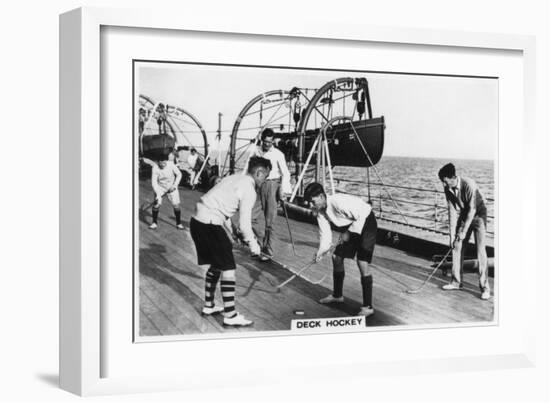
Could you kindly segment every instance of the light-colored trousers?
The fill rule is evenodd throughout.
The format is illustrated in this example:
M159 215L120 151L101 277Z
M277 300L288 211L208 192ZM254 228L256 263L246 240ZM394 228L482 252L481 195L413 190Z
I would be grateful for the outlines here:
M262 252L270 256L273 256L273 242L272 240L274 221L277 214L277 206L278 208L277 198L278 190L280 186L280 180L266 180L259 189L257 199L252 211L252 226L257 238L261 239L259 227L260 219L263 214L265 221L263 241L259 244L262 246Z
M486 236L486 222L482 217L476 216L473 220L467 231L466 236L462 242L458 246L452 250L452 274L454 282L462 283L464 255L471 234L474 233L479 270L479 286L481 290L490 290L490 286L488 278L488 263L486 249L486 244L485 240Z

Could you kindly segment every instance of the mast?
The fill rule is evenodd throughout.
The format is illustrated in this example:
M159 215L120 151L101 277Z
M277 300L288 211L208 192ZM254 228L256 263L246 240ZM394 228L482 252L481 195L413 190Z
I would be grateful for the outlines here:
M218 127L216 139L217 139L217 143L218 151L215 163L216 167L217 165L217 171L219 176L220 168L219 166L220 162L221 142L222 122L222 117L223 115L220 111L218 114Z

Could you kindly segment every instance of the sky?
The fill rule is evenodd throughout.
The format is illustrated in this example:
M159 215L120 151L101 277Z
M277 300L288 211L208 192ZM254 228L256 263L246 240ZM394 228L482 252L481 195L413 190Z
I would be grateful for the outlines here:
M218 113L222 112L222 149L227 149L229 142L229 134L238 114L251 99L264 92L278 89L289 90L293 87L308 88L319 88L328 81L341 77L364 77L368 79L374 117L385 116L386 130L384 155L395 156L493 160L496 153L498 130L498 79L371 73L283 69L248 67L175 64L137 63L136 96L143 93L157 102L178 106L192 113L201 123L208 134L210 144L214 146L214 140L218 126Z

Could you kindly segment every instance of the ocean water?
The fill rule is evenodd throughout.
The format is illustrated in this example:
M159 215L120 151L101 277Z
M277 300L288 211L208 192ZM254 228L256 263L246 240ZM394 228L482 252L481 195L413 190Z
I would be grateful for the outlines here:
M488 230L491 236L494 231L494 163L489 160L455 160L432 158L400 157L384 156L380 162L373 168L369 168L370 180L370 198L377 214L390 219L401 222L406 221L411 224L441 231L448 231L448 214L443 190L443 186L438 177L438 171L444 164L451 162L455 165L458 175L468 177L476 181L485 200L488 208ZM367 169L351 167L336 167L333 172L337 191L342 191L358 195L368 199L369 193Z
M381 160L376 166L369 169L367 175L367 168L347 167L338 166L334 168L333 173L336 191L357 195L369 200L369 175L370 177L370 199L377 216L399 222L448 233L448 217L447 206L443 191L443 186L438 177L438 170L447 163L451 162L455 165L458 175L471 178L477 183L485 199L488 210L488 233L489 237L494 237L494 162L489 160L444 159L435 158L383 156ZM305 176L304 183L308 183L313 180L313 174ZM289 166L291 173L295 172L294 166ZM325 184L329 185L328 174Z

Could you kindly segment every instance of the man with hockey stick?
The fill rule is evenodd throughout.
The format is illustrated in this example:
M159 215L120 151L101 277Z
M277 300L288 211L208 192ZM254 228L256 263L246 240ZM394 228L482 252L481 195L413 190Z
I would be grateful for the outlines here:
M202 312L204 316L222 312L224 316L223 323L229 326L248 326L253 323L238 313L235 308L236 267L232 249L232 243L227 234L226 230L231 231L231 217L239 211L239 229L244 241L249 247L253 254L260 254L261 250L252 230L251 221L252 209L256 200L256 190L266 179L271 169L271 164L269 160L259 157L252 157L249 162L247 172L243 174L236 174L224 178L201 198L196 207L196 211L190 222L190 230L192 238L195 244L199 265L209 265L205 280L205 302ZM215 306L214 301L215 289L221 277L221 282L220 286L224 308Z
M333 293L322 299L318 302L325 304L344 301L343 288L345 274L344 261L345 257L351 259L355 258L361 275L361 282L363 298L363 303L358 315L367 317L375 313L372 303L373 277L369 265L372 261L377 235L377 222L371 206L358 197L345 194L326 195L322 185L316 182L308 184L304 192L304 200L310 203L313 211L317 213L317 220L319 227L320 245L313 259L319 261L325 252L330 249L332 240L331 224L337 227L346 227L340 238L340 242L335 249L332 256L333 262Z
M452 281L442 287L445 291L462 289L462 276L464 255L470 236L474 232L479 268L479 284L482 300L488 300L491 296L488 272L488 264L485 240L487 228L487 210L484 199L475 181L469 178L457 176L455 167L451 162L441 168L438 175L444 186L444 191L448 205L451 249L452 247Z
M174 163L166 159L162 159L152 164L152 174L151 179L152 185L155 195L155 201L152 207L152 222L149 228L155 230L158 226L158 216L163 197L166 196L172 204L176 220L176 226L179 230L183 230L184 228L181 222L181 217L180 200L178 186L182 176L181 173Z
M261 215L263 214L265 222L263 242L262 243L262 254L259 260L268 261L273 255L273 246L274 224L277 214L278 200L284 200L285 195L291 193L290 174L286 162L284 154L273 145L275 135L272 129L267 128L262 131L261 138L261 146L257 147L251 152L250 157L258 156L268 159L271 163L272 169L268 177L258 190L258 197L252 213L252 221L253 229L257 235L261 233L258 229Z

